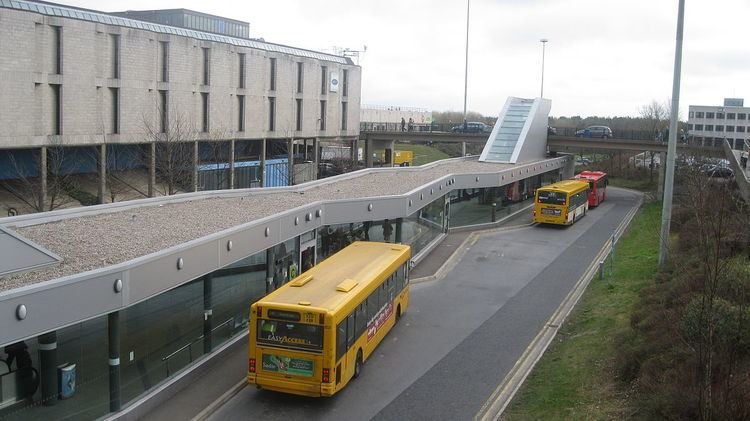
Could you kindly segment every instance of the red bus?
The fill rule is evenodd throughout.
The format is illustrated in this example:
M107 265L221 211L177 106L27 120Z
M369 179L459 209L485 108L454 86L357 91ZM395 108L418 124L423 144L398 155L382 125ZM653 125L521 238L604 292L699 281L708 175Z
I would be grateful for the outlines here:
M607 174L605 172L597 171L584 171L574 176L574 179L579 179L589 181L589 192L588 196L589 206L592 207L598 206L606 198L606 188L608 184Z

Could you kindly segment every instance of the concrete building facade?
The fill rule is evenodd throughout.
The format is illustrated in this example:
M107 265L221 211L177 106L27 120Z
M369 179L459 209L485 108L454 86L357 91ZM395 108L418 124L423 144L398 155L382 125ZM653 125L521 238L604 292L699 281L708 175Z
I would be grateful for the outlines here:
M158 134L167 132L178 123L184 139L195 142L233 141L260 142L267 140L324 140L351 142L358 136L361 70L347 58L248 39L238 38L124 18L103 13L43 3L2 0L0 8L0 150L39 149L54 146L97 146L98 159L105 162L107 145L149 145L158 140Z
M744 107L744 99L734 98L726 98L723 105L709 106L689 105L688 132L692 136L694 141L709 145L720 146L724 140L728 141L733 149L741 150L745 141L750 139L750 107Z

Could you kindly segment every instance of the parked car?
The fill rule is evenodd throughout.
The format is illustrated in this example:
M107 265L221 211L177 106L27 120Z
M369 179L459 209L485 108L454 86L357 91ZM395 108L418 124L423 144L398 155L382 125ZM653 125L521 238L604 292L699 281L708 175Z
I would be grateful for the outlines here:
M485 124L481 122L467 122L465 126L462 124L452 127L451 131L455 133L489 133L492 131L492 127Z
M612 130L606 126L590 126L583 129L576 131L575 135L576 137L597 138L613 138Z
M727 166L720 164L706 164L701 167L701 171L709 177L714 178L732 178L734 175L733 170Z

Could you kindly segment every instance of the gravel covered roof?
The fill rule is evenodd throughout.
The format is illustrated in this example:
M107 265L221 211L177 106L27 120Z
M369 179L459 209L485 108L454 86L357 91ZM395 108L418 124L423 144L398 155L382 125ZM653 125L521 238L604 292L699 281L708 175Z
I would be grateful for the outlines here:
M95 215L78 216L74 215L60 220L15 228L17 233L55 253L64 260L55 266L21 274L0 280L0 292L11 289L124 262L227 229L317 201L395 195L401 195L449 174L495 173L514 166L510 164L484 163L473 160L448 160L435 165L406 169L393 168L388 171L373 172L333 182L323 180L302 185L295 191L287 191L252 189L245 195L230 197L201 197L194 200L175 203L152 204Z

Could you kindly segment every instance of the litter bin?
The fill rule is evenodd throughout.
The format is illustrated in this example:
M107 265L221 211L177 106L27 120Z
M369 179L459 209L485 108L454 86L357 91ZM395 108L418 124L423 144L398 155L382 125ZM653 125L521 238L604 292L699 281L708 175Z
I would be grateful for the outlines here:
M58 366L58 384L59 400L71 398L75 394L76 384L76 364L65 364Z

